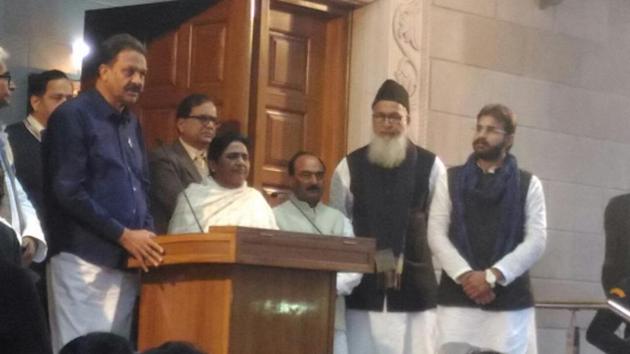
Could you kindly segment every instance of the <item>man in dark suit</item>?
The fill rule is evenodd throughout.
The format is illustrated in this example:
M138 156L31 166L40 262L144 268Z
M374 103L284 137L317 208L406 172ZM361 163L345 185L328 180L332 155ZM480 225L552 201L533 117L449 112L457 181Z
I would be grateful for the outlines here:
M58 70L50 70L40 73L35 73L28 76L28 107L29 115L23 121L10 125L6 129L14 158L15 173L32 203L41 221L43 217L42 164L41 155L41 136L47 125L50 115L59 105L72 97L73 91L72 84L66 74ZM30 266L40 277L36 284L43 306L47 308L45 272L45 263L32 263Z
M207 148L214 137L219 123L217 117L217 110L215 105L207 96L199 94L192 94L182 100L177 109L176 124L179 137L173 144L159 147L150 155L151 187L151 200L152 214L154 218L156 233L162 234L167 232L169 221L175 208L177 197L190 183L201 183L209 174L207 160Z
M630 219L627 214L630 209L630 193L611 198L606 208L604 216L605 240L605 258L602 270L602 285L606 294L610 297L621 297L625 306L628 306L627 293L630 289L630 249ZM598 310L587 332L587 340L596 347L608 354L630 353L630 329L624 320L609 310ZM625 323L625 329L622 337L616 335L618 328Z

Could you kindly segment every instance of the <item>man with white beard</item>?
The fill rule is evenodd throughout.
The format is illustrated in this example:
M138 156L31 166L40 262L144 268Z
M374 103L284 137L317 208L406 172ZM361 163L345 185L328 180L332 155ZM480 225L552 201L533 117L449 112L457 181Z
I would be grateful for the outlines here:
M432 153L416 145L407 138L409 119L409 96L404 87L392 80L386 80L380 88L372 104L372 123L374 136L369 144L352 152L340 162L334 173L331 187L330 204L340 210L352 220L355 235L374 238L377 242L376 271L371 274L365 274L361 282L347 298L347 334L350 353L371 354L421 354L434 353L435 309L436 304L437 284L427 242L426 225L427 213L436 179L446 173L443 163Z

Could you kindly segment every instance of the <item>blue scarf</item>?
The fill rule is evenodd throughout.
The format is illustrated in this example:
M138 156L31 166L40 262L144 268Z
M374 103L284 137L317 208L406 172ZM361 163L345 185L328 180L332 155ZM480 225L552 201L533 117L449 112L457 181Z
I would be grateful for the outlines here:
M492 182L484 186L480 186L479 181L483 172L477 165L474 155L470 156L465 164L454 177L452 200L453 207L451 220L453 229L449 234L449 238L459 252L468 262L476 270L476 263L472 251L465 221L465 200L477 200L485 203L500 204L500 216L497 239L492 259L493 264L506 254L512 251L522 240L522 230L524 223L520 192L520 174L515 157L508 153L501 166L496 172Z

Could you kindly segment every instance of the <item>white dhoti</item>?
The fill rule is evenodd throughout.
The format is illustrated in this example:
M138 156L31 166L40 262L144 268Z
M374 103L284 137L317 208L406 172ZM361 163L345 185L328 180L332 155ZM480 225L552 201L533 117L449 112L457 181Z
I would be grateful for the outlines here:
M99 266L88 262L72 254L62 252L58 255L52 257L47 267L49 312L52 344L54 353L58 352L63 345L75 338L91 332L100 331L111 332L129 339L134 305L138 292L138 274Z
M435 354L435 326L436 314L434 309L418 312L384 312L353 310L347 310L347 332L349 353L354 354Z
M346 331L345 330L335 329L334 334L333 354L349 354L348 347Z
M437 346L439 354L452 354L467 353L464 348L471 348L491 350L506 354L537 354L537 348L535 314L535 310L531 308L511 311L486 311L474 308L438 306L438 327Z

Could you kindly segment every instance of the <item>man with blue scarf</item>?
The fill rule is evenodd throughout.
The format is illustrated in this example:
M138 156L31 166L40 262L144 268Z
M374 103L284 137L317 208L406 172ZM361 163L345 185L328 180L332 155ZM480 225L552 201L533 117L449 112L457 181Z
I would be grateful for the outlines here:
M451 168L437 183L429 218L429 246L443 269L438 294L438 331L437 346L439 354L452 354L465 353L469 350L487 350L510 354L537 353L534 303L528 271L543 254L546 241L546 215L542 184L536 176L518 168L516 158L509 152L513 144L516 125L515 116L508 107L500 104L484 106L478 114L473 142L473 153L464 165Z

